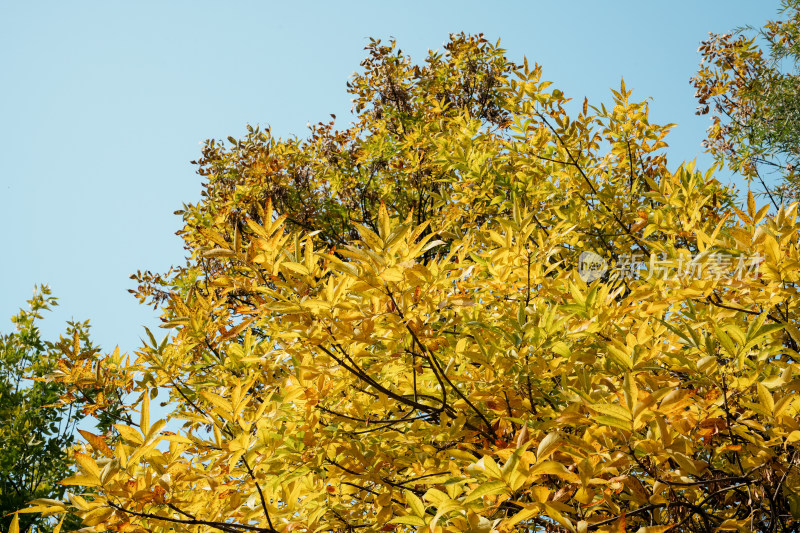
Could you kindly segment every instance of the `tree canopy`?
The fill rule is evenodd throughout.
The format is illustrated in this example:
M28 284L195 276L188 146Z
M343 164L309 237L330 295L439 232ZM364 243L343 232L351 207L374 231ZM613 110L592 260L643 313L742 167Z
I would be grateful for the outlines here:
M60 352L54 343L42 339L38 326L43 314L57 304L48 287L43 286L36 289L27 309L22 309L11 319L16 330L0 336L0 451L0 529L8 532L12 519L11 514L35 499L64 497L65 488L57 483L74 471L65 449L73 444L76 425L84 417L80 403L59 404L59 397L67 391L62 384L40 380L55 369ZM56 524L50 519L27 514L18 525L21 531L50 532ZM69 332L78 334L79 340L88 348L88 325L84 323L70 323ZM73 518L68 524L76 526L80 523Z
M699 103L698 114L714 113L705 143L710 152L720 161L749 179L759 179L776 204L783 198L796 200L800 198L800 87L800 3L796 0L781 0L784 20L770 21L756 31L750 26L728 34L712 34L699 47L704 61L692 81Z
M373 40L348 89L354 98L354 123L338 130L333 121L316 124L306 139L280 139L254 126L244 138L207 142L197 166L205 181L202 199L181 209L187 262L164 274L138 272L137 297L161 308L167 335L160 342L152 333L131 361L117 351L104 355L64 345L60 367L50 376L77 397L83 388L95 390L95 416L121 405L113 431L90 435L73 457L80 472L64 481L72 491L63 502L36 502L29 512L78 514L86 531L157 532L489 531L793 531L800 521L798 313L798 229L796 204L770 213L749 194L743 211L734 204L735 193L689 163L669 169L663 150L670 127L649 123L648 106L621 83L608 105L573 101L542 78L541 66L509 62L503 49L479 36L458 34L417 65L392 42Z

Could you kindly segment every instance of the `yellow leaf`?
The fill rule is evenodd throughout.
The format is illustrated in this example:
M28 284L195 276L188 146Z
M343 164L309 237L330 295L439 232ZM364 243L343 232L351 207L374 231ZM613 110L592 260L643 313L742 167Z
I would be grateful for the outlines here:
M589 405L590 409L602 414L625 420L631 421L633 418L632 413L627 409L621 406L622 405L603 403Z
M750 522L747 520L742 520L726 519L717 527L716 531L740 531L742 527L747 525Z
M48 516L54 514L65 513L66 509L61 505L36 505L34 506L25 508L18 511L18 513L38 513L44 516Z
M90 487L99 486L99 477L95 477L91 476L78 474L78 475L71 476L61 481L60 484L65 485L71 485L86 486Z
M159 436L159 433L166 424L166 420L159 420L151 426L145 439L145 443L149 443Z
M631 372L626 372L623 383L623 387L626 404L628 411L632 413L638 401L638 389L635 380L635 378Z
M303 275L309 275L310 273L308 269L303 265L296 262L286 261L281 263L281 266L285 267L294 272Z
M412 515L402 516L393 518L387 523L415 526L422 527L426 526L426 522L420 517Z
M605 425L628 431L633 431L632 421L628 419L624 419L612 416L605 415L601 415L594 418L593 420L601 425Z
M508 488L503 481L495 481L487 483L481 485L470 493L463 501L465 504L483 497L484 496L498 494L508 490Z
M372 230L358 223L354 223L354 225L358 231L361 238L364 242L371 250L376 251L381 251L383 247L383 243L379 236L375 234Z
M204 391L200 391L201 396L211 403L211 404L219 409L216 412L226 419L231 419L233 415L232 412L233 411L231 403L229 401L215 393Z
M202 253L202 257L206 258L229 257L234 257L236 252L225 248L217 247L212 249L211 249Z
M759 383L757 385L757 390L759 398L760 403L770 415L773 413L775 409L774 401L772 395L766 387L763 384Z
M100 470L93 458L85 454L79 452L74 454L75 459L78 463L83 471L88 475L94 478L99 481L100 475Z
M72 493L68 491L67 495L71 504L75 506L80 510L85 510L89 509L89 503L80 496Z
M554 475L569 480L574 480L578 478L578 476L568 471L563 464L553 461L545 461L542 463L536 464L530 471L530 475Z
M414 514L419 517L425 517L425 508L423 503L414 493L409 490L405 490L404 493L406 502L409 506Z
M505 522L504 525L511 527L524 520L527 520L534 517L539 515L539 511L538 507L531 506L523 509L512 517L509 521Z
M101 453L107 457L112 457L113 453L106 443L104 438L100 436L94 434L88 431L78 429L78 431L86 440L92 447L95 450Z
M120 424L115 424L114 426L120 434L123 439L135 445L141 445L144 441L143 437L138 430L129 426L124 425Z
M97 525L101 523L111 516L115 509L108 507L100 507L89 512L83 516L83 525L91 527Z
M66 507L64 503L58 500L46 498L39 498L41 499L36 499L28 503L32 505L59 506L63 508Z
M380 234L381 239L386 240L389 235L391 226L389 216L386 207L385 203L381 201L378 213L378 227Z
M54 528L52 533L60 533L61 529L62 526L65 520L68 515L66 513L64 514L63 514L61 518L57 524Z
M145 390L144 392L141 410L140 425L140 429L143 435L147 435L149 428L149 404L150 400L149 395L149 390Z
M387 269L380 273L379 277L385 281L390 282L398 282L403 281L404 278L402 269L396 266Z
M561 442L560 435L556 432L551 432L542 439L537 448L536 455L536 461L542 461L546 459L557 449Z

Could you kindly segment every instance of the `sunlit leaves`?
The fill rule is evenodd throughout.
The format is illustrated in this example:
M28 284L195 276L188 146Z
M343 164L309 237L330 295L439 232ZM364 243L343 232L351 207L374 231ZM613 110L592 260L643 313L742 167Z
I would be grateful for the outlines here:
M610 108L585 105L577 118L566 115L567 97L544 80L539 66L510 67L501 50L478 37L453 36L445 55L434 53L419 67L392 45L371 41L363 71L352 83L358 122L345 132L320 124L306 141L281 141L257 130L228 148L208 143L201 168L208 180L203 201L182 211L188 263L167 278L150 278L141 294L160 295L167 340L144 345L134 362L93 357L65 347L63 382L97 383L132 391L113 435L87 435L87 445L75 453L80 479L95 490L70 504L86 523L118 528L308 531L406 529L440 532L566 529L572 531L654 530L680 523L688 529L782 516L787 527L796 502L783 494L800 487L793 469L800 438L796 339L798 227L794 205L773 215L753 204L746 213L730 210L731 191L689 164L670 172L661 150L668 128L650 124L647 110L622 83ZM749 275L703 276L723 256L764 258ZM582 251L594 252L609 270L588 283L575 266Z

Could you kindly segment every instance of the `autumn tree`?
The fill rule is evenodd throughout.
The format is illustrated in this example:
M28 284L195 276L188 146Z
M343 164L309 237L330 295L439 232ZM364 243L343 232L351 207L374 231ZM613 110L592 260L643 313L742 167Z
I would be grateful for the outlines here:
M701 44L702 64L692 81L699 104L698 114L712 113L712 122L705 144L714 157L745 177L759 181L774 203L800 198L800 82L800 3L796 0L782 0L782 20L769 21L761 28L746 27L730 34L712 34Z
M635 101L623 82L608 106L573 102L543 79L539 65L511 63L502 49L479 36L453 35L444 48L416 64L393 43L371 42L361 69L347 86L355 100L353 124L341 130L330 121L313 126L308 138L283 140L255 127L243 138L207 142L197 166L204 179L203 199L180 210L188 261L165 274L139 273L138 297L161 308L166 335L160 342L152 333L130 362L117 351L104 357L65 345L63 361L51 378L69 387L73 398L86 386L102 392L93 406L97 415L119 404L117 391L130 391L113 434L88 436L84 449L73 454L80 473L63 482L73 489L63 503L37 502L28 511L81 516L86 531L288 532L357 531L794 531L800 520L798 314L798 205L769 212L750 195L744 212L733 203L734 192L688 164L669 169L663 151L669 127L649 123L647 102ZM157 421L152 399L164 404ZM587 256L597 268L587 276Z

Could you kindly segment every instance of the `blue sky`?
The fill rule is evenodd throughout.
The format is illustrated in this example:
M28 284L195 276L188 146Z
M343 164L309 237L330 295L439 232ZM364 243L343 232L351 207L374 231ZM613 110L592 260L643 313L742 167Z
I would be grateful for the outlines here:
M506 2L254 2L159 1L49 2L0 0L0 332L12 328L7 319L28 299L35 284L48 282L62 305L44 323L45 335L56 336L69 318L92 320L95 340L105 349L134 350L143 334L142 325L156 326L156 311L138 304L126 290L134 286L128 276L138 269L164 271L184 258L174 210L199 198L201 182L190 162L198 157L203 139L244 135L246 124L270 125L277 136L305 135L307 123L324 120L334 112L343 126L349 118L350 102L344 84L358 67L369 36L397 39L402 50L421 60L429 48L439 48L451 32L482 32L491 40L501 39L511 59L542 63L545 77L571 97L596 103L611 101L608 88L618 88L621 76L637 98L651 97L651 122L679 124L668 139L671 166L697 157L702 167L711 164L700 145L709 118L694 116L695 103L689 81L700 59L696 48L709 31L724 32L745 24L758 26L777 15L777 0L644 2L640 1Z

